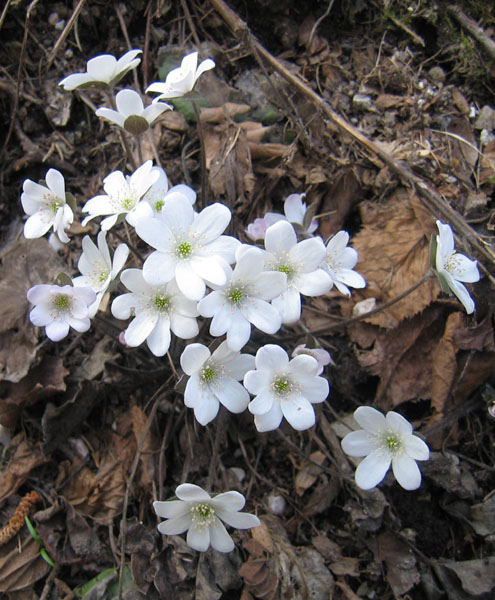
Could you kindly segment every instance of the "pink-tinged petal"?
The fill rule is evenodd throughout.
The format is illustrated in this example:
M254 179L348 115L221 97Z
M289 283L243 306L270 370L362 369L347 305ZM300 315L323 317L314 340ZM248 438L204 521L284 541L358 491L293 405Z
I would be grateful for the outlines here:
M46 326L53 321L53 317L50 311L43 305L39 304L32 309L29 315L32 324L35 326L45 327Z
M265 247L267 251L275 255L286 253L288 254L293 247L297 244L297 237L294 228L288 221L283 220L275 223L268 228L265 234Z
M228 525L237 529L247 529L261 525L260 520L254 515L248 513L244 513L234 512L220 508L216 512L217 516Z
M38 238L44 235L51 227L53 223L53 218L48 211L39 211L28 218L24 225L24 236L28 239Z
M292 262L303 265L304 272L310 272L316 270L324 260L326 255L326 248L321 238L317 237L304 240L292 248L289 255Z
M227 332L231 325L232 319L233 314L229 306L222 306L214 315L210 324L210 334L216 337L220 336Z
M65 181L63 176L58 170L54 169L49 169L46 174L45 178L48 188L61 200L65 203Z
M364 490L368 490L376 486L383 480L389 468L391 460L389 455L378 451L374 451L365 458L363 460L358 466L355 473L355 480L358 486Z
M301 294L312 297L321 295L327 293L331 288L333 283L331 277L322 269L317 269L314 271L306 273L302 273L294 279L293 284Z
M114 110L106 108L107 107L103 107L96 110L95 113L99 118L105 119L117 125L124 129L125 117L118 112Z
M191 527L192 521L190 511L189 507L188 513L172 518L165 522L161 522L158 526L158 530L161 534L166 535L175 535L180 534L186 531Z
M220 403L226 407L232 413L238 414L244 411L248 406L250 399L249 393L247 391L240 383L229 378L223 377L218 382L218 387L215 387L214 392Z
M199 237L204 244L208 244L214 241L224 232L231 220L231 210L223 204L215 203L203 209L196 217L193 224L192 229Z
M296 396L283 399L280 402L281 409L284 416L291 426L298 431L306 430L314 425L316 420L314 410L310 402L305 398L301 396Z
M257 369L271 371L273 373L286 371L289 363L289 358L284 349L277 345L273 344L268 344L258 349L256 356L256 365Z
M194 410L194 414L196 419L201 425L205 426L213 420L214 420L218 413L219 409L219 401L211 392L207 393L205 389L200 401L195 403Z
M406 437L403 441L405 451L412 459L417 460L428 460L430 455L429 447L422 439L415 435L411 435Z
M374 408L367 406L360 406L354 413L354 418L360 426L368 432L376 434L381 432L387 428L387 423L384 415Z
M256 415L260 415L268 413L272 408L274 404L278 404L278 401L275 401L274 394L269 390L262 390L259 395L258 395L249 403L248 408L251 413Z
M255 288L253 294L264 300L269 301L278 296L287 290L287 277L285 273L273 271L267 271L263 272L259 272L254 282Z
M210 350L202 344L198 343L194 343L186 346L180 358L180 366L187 375L191 375L199 370L211 355Z
M298 321L301 315L301 304L300 293L294 286L290 287L284 292L272 300L272 304L281 315L282 323L289 324Z
M159 317L155 314L140 313L132 320L125 332L125 341L129 347L136 347L143 343L150 334L154 327Z
M181 500L194 503L199 502L207 502L211 499L210 494L197 485L188 483L185 483L178 486L175 493L177 497Z
M195 337L199 332L199 328L196 319L192 317L183 315L174 310L170 316L170 327L173 333L178 337L182 339L189 339Z
M126 117L130 115L139 115L143 112L144 108L143 102L139 94L135 91L131 89L123 89L117 93L116 98L115 97L118 112Z
M411 435L412 431L412 426L410 422L406 420L403 416L398 413L393 411L389 411L386 415L387 426L395 432L401 435Z
M147 338L147 344L152 353L157 357L164 356L168 350L171 342L170 323L169 317L165 315L161 315L158 320L155 326Z
M347 434L341 441L341 445L344 452L350 456L355 457L363 457L369 455L375 448L375 444L373 443L373 439L365 430L359 430L357 431L353 431Z
M186 298L195 301L201 300L205 294L206 288L204 280L198 275L197 275L188 262L183 262L179 261L176 265L175 274L176 281L179 288Z
M265 301L257 298L252 298L246 307L242 311L246 318L256 327L265 333L272 334L276 333L280 329L281 323L281 317L276 308Z
M227 342L230 348L235 351L241 350L249 340L251 333L251 326L250 324L243 315L236 311L232 313L230 326L227 331Z
M56 320L46 325L45 331L48 338L55 342L59 341L67 336L69 331L69 324L66 322Z
M159 251L156 251L149 255L143 265L143 277L146 282L151 285L162 285L172 280L175 276L177 263L170 255Z
M210 528L206 527L196 528L193 525L188 531L186 540L188 545L195 550L203 552L207 550L210 544Z
M186 503L182 501L178 500L171 500L167 501L153 501L153 507L155 512L159 517L164 518L176 518L190 513L190 506Z
M68 321L69 326L76 330L77 332L81 333L87 331L90 327L91 323L89 317L77 319L69 316Z
M190 261L190 266L197 276L216 286L222 286L226 284L227 278L225 271L222 267L220 261L215 257L209 257L193 256Z
M245 504L245 499L243 495L236 491L229 491L217 495L212 499L211 504L216 512L221 511L231 513L235 513L243 509ZM229 521L225 520L226 523L230 525Z
M38 284L29 289L27 293L27 300L33 304L39 304L48 300L53 293L56 293L58 287L47 284Z
M177 236L182 231L187 231L193 222L194 220L194 211L189 201L183 196L175 195L167 199L162 210L162 218L159 220L165 222L170 229L177 232Z
M211 546L219 552L227 553L233 551L235 547L232 539L225 528L222 522L216 517L214 522L209 529Z
M273 377L273 372L270 370L250 370L245 374L244 378L243 383L246 388L251 394L256 396L263 393L267 388L270 384Z
M282 421L283 415L279 402L274 402L269 412L261 415L255 415L254 420L255 425L258 432L262 432L271 431L277 429Z
M421 483L421 473L417 464L411 457L403 453L393 458L392 463L392 467L394 475L399 484L405 489L411 491L420 487Z

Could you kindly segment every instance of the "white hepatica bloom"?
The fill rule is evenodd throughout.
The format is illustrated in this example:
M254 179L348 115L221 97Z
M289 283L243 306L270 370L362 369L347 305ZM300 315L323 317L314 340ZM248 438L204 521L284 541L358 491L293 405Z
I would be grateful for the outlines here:
M197 65L198 59L198 52L194 52L185 56L182 61L181 66L172 70L167 74L165 82L157 82L153 83L147 88L146 92L155 92L161 94L153 100L154 103L164 99L170 99L180 97L186 94L192 90L197 80L202 73L215 67L215 63L212 59L208 58L202 61L199 66Z
M61 242L65 243L70 242L65 230L73 222L73 211L66 202L65 182L61 173L54 169L49 169L45 175L46 186L34 182L28 179L24 181L21 201L24 210L29 217L24 226L24 236L29 239L41 237L52 227Z
M351 432L342 439L341 444L344 452L353 457L365 457L358 466L355 473L355 479L358 486L366 490L373 488L383 480L389 468L391 463L394 475L400 485L407 490L417 489L421 483L421 473L416 463L417 460L429 460L429 449L426 443L413 433L411 424L398 413L391 411L385 416L373 407L361 406L354 413L354 418L363 429Z
M235 250L241 243L233 237L221 235L230 222L231 212L226 206L216 203L208 206L199 213L195 213L188 198L183 194L179 193L168 199L156 218L139 219L136 225L137 235L156 250L146 260L143 266L143 274L146 281L153 285L162 285L175 277L179 288L187 298L198 302L204 295L206 290L206 283L221 286L226 283L230 265L234 260Z
M98 195L87 201L83 208L83 212L90 214L82 221L83 226L97 216L111 215L101 221L101 230L106 231L115 225L119 216L125 214L128 221L132 222L132 214L140 200L159 176L159 172L152 172L152 161L150 160L144 163L127 179L120 170L111 173L103 180L105 195Z
M127 345L133 347L138 346L146 340L149 348L155 356L163 356L169 349L171 338L171 331L179 338L188 339L197 335L199 331L196 319L198 315L196 304L183 296L174 281L160 286L152 286L145 281L141 269L127 269L121 273L121 281L131 291L114 299L111 308L112 314L119 319L126 319L135 316L124 333L124 340Z
M247 408L250 398L249 394L239 381L243 379L246 372L254 367L255 360L253 356L234 351L229 348L225 341L211 354L207 347L198 343L187 345L180 358L181 367L189 377L184 394L185 406L194 409L195 418L201 425L205 425L212 421L218 414L220 403L233 413L241 413Z
M157 102L145 108L140 95L135 91L131 89L125 89L118 92L116 96L116 102L117 110L115 110L104 107L98 109L94 112L98 117L106 119L134 135L140 135L150 128L153 123L164 111L174 108L168 104Z
M131 50L126 53L118 60L113 55L100 55L90 59L87 63L87 72L73 74L66 77L59 83L65 90L70 91L77 88L113 86L125 76L127 72L139 65L141 59L135 57L143 51L139 50Z
M285 217L281 214L269 212L265 214L264 219L267 222L269 226L281 220L285 220L303 227L307 206L303 201L305 194L290 194L284 202L284 211ZM311 234L318 228L318 222L313 219L306 231Z
M479 281L480 277L476 262L461 254L455 252L454 247L454 238L452 230L450 226L437 220L437 225L440 233L436 237L437 242L436 259L436 273L445 292L452 291L463 305L467 313L470 314L474 312L475 304L465 286L461 282L468 282L470 283Z
M89 316L92 317L96 314L104 295L108 289L111 283L116 277L123 267L128 257L129 250L126 244L120 244L116 249L112 261L106 240L106 232L101 231L98 235L97 240L98 246L95 245L89 236L83 237L82 246L83 251L78 262L78 269L82 275L73 279L74 286L79 287L89 287L96 292L96 300L89 308Z
M329 241L327 245L326 256L321 266L331 277L332 282L342 294L349 296L352 294L347 286L355 288L365 288L366 282L362 275L352 269L358 262L358 254L356 250L347 246L349 239L349 234L342 230L333 236Z
M311 403L319 403L325 400L329 392L329 385L327 380L322 377L318 376L319 366L317 360L307 355L300 355L289 361L288 355L280 346L269 344L259 349L255 359L256 369L247 372L244 378L244 386L255 397L248 406L250 412L255 415L254 422L259 433L277 429L284 416L295 430L304 430L310 428L315 424L315 414Z
M213 317L210 327L210 335L217 336L227 333L227 343L232 350L240 350L249 340L251 333L251 323L265 333L273 334L281 327L281 316L277 309L268 302L283 292L287 287L287 278L285 273L274 271L264 271L265 259L261 250L253 247L242 248L236 254L237 262L233 271L225 285L220 289L216 289L202 299L198 304L198 310L203 317Z
M33 287L27 292L27 299L36 306L30 311L30 319L34 326L45 327L47 337L53 341L59 341L67 336L70 327L79 332L85 332L90 328L89 307L96 299L95 291L87 287L73 287L69 285L61 286L55 285L41 284Z
M198 551L206 551L210 545L219 552L231 552L235 546L222 521L234 528L247 529L261 525L259 519L254 515L248 513L238 512L245 506L245 497L237 491L230 491L219 494L213 497L200 487L189 483L185 483L178 486L175 493L178 500L160 501L154 501L153 506L157 516L168 519L158 525L159 532L166 535L176 535L187 531L187 544L192 548Z
M283 323L292 323L298 320L301 314L301 303L300 294L308 296L317 296L328 292L331 287L331 278L320 266L325 256L326 250L321 238L311 238L298 243L296 234L292 225L286 221L279 221L267 229L265 237L265 263L267 269L283 272L287 275L287 290L273 299L272 303L281 314Z
M256 218L253 223L249 223L245 231L247 235L252 241L263 240L265 236L266 231L269 225L267 221L263 218Z

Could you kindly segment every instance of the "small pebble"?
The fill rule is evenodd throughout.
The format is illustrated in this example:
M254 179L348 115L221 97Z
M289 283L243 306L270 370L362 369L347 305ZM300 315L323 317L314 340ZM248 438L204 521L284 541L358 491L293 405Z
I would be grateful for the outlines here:
M53 12L49 15L48 20L49 24L53 26L57 25L56 24L59 20L59 16L57 12Z
M285 511L286 505L286 501L281 495L271 494L268 497L268 506L272 513L277 515L281 515Z
M355 94L352 99L353 106L359 110L369 110L372 105L372 99L369 95L361 94Z

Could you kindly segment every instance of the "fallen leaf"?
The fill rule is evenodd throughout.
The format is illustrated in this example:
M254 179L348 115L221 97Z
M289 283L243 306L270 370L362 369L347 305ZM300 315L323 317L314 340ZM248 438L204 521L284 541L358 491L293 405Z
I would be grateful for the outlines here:
M316 465L309 463L305 463L303 467L298 472L295 478L295 487L296 493L300 496L315 483L322 471ZM316 451L311 453L309 457L312 461L318 465L322 465L327 457L320 451Z
M493 593L495 586L495 557L491 556L487 558L455 562L453 561L441 561L440 565L454 572L459 578L464 591L475 596Z
M42 453L41 448L38 444L33 444L23 439L23 434L18 434L11 442L10 448L12 453L12 457L7 465L0 472L0 503L18 490L20 486L24 484L33 469L50 460Z
M7 593L25 589L31 587L38 581L47 575L51 568L40 554L40 545L27 533L20 545L16 536L5 545L0 547L0 592Z

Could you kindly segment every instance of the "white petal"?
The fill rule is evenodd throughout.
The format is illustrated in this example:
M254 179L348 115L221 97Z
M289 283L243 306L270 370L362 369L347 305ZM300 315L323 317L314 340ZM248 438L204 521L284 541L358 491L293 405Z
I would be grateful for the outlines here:
M165 522L159 523L158 528L159 532L165 535L175 535L180 534L187 530L191 527L192 521L190 512L190 508L187 514L172 518Z
M44 235L51 227L53 223L53 218L50 218L48 211L39 211L34 214L28 218L24 225L24 235L27 239L31 239L38 238Z
M476 261L474 261L461 254L456 253L451 259L449 263L449 271L456 280L464 282L475 282L479 281L480 277Z
M340 269L336 275L336 278L338 278L338 281L344 284L354 288L359 289L366 287L366 282L363 276L357 272L350 269Z
M181 367L186 374L190 376L194 373L198 371L210 356L211 354L208 348L202 344L198 343L194 343L186 346L180 358Z
M210 334L216 337L222 335L227 332L231 324L233 311L231 310L229 306L223 305L213 316L210 326Z
M232 314L231 322L227 332L227 342L231 350L240 351L249 340L251 332L251 324L245 319L246 318L237 311Z
M240 383L229 378L224 377L218 383L219 387L215 389L215 393L219 401L231 412L237 414L243 412L248 406L250 399L249 393L247 391Z
M297 379L299 381L309 382L317 376L319 368L318 361L314 357L307 354L301 354L290 360L287 372L292 373Z
M52 294L56 293L58 288L54 286L47 284L38 284L29 289L27 293L27 297L28 301L34 304L39 304L48 300Z
M283 417L282 411L278 402L273 403L272 407L269 412L261 415L255 415L254 420L255 425L258 431L261 432L271 431L277 429L280 424Z
M441 222L437 219L436 223L439 230L439 236L437 236L437 241L438 245L437 250L437 257L439 250L442 254L450 256L454 250L454 239L452 230L450 226Z
M294 287L289 287L285 292L272 300L272 305L277 309L281 316L282 323L289 324L298 321L301 315L301 300L299 291Z
M204 280L198 275L194 271L189 263L190 262L184 262L178 261L176 265L175 274L177 284L181 292L190 300L198 301L202 299L205 294L206 288Z
M125 244L120 244L116 249L114 253L113 260L113 264L111 272L111 279L114 279L124 266L129 254L129 247Z
M306 206L302 199L306 194L290 194L284 202L284 212L288 220L293 223L303 224L304 217L306 210Z
M171 340L170 327L170 321L167 315L161 315L158 320L155 326L147 338L147 344L152 353L157 357L164 356L169 349Z
M65 322L61 321L54 321L46 325L45 331L48 338L55 342L59 341L67 336L69 331L69 324Z
M379 451L374 451L365 458L363 460L358 466L355 473L355 479L358 486L362 489L367 490L373 488L381 482L389 468L391 460L389 456Z
M145 218L138 220L135 226L136 232L141 239L154 248L164 253L171 251L174 243L174 237L168 226L164 223L162 219L154 218Z
M222 522L217 518L216 518L214 523L210 527L209 529L211 546L216 550L225 553L230 552L235 549L234 543L232 539L225 528Z
M122 128L124 128L125 117L118 112L114 110L105 107L101 107L95 111L96 116L107 120L117 125Z
M395 478L402 487L407 490L414 490L420 487L421 483L421 473L417 464L411 457L404 453L396 457L392 461L392 467Z
M222 509L219 509L215 511L219 518L232 527L239 529L247 529L258 526L261 524L258 518L254 515L248 513L238 512L234 512Z
M225 370L226 375L231 376L234 380L241 381L245 375L248 371L255 368L255 360L254 356L247 354L239 354L228 361L224 362ZM226 345L227 349L229 347Z
M463 305L465 309L467 314L472 314L475 309L475 305L466 287L461 283L453 279L449 283L450 287L455 295Z
M226 282L227 279L225 271L222 267L220 260L216 257L208 257L196 256L191 258L190 265L193 270L198 276L212 284L219 286L223 286Z
M305 378L295 377L295 380L301 384L302 394L312 403L319 403L324 401L329 396L329 383L325 378L321 377Z
M208 58L204 60L203 60L197 68L196 71L195 76L195 80L197 80L201 74L202 74L206 71L214 68L215 67L215 63L212 59Z
M172 332L178 337L182 339L190 339L199 334L199 328L196 319L192 317L182 315L177 310L172 312L170 319L170 327Z
M321 238L316 237L314 238L306 239L296 245L290 252L290 260L301 265L304 272L310 272L316 270L326 257L326 248Z
M278 400L275 400L274 395L270 390L266 389L260 392L249 404L248 408L251 413L256 415L260 415L268 413L271 410L274 403L278 404Z
M242 510L245 504L245 500L244 496L240 493L236 491L229 491L217 495L213 498L211 504L217 513L220 509L225 512L236 512ZM229 521L225 520L226 523L230 525Z
M212 392L206 392L206 389L201 397L201 401L196 403L194 407L194 414L197 421L204 426L214 420L218 413L219 409L219 402Z
M209 494L198 485L187 483L179 485L176 489L175 495L181 500L188 502L202 502L209 501L211 498Z
M281 400L280 405L284 416L293 428L300 431L310 428L315 424L315 415L313 407L307 399L301 396L296 397Z
M167 501L157 501L153 502L153 507L155 512L159 517L166 518L172 518L182 516L190 513L190 506L186 503L182 501L178 500L171 500Z
M29 316L31 323L35 326L45 327L46 326L53 321L53 317L51 313L45 306L41 304L34 307L31 311Z
M64 178L58 170L54 169L49 169L46 174L45 178L48 188L56 195L58 199L63 201L65 204L65 183Z
M195 528L193 525L188 531L186 540L188 545L192 548L198 551L206 551L210 544L210 529L207 527Z
M277 372L286 370L290 359L284 349L277 345L273 344L268 344L258 349L256 356L256 365L257 369L268 370L268 371Z
M215 203L203 209L195 218L192 228L200 238L204 244L209 244L215 240L224 232L231 220L231 212L229 208L219 203Z
M148 314L144 313L140 313L132 320L125 332L124 339L127 344L132 347L138 347L148 337L155 326L156 322L158 319L157 315Z
M269 301L278 296L287 290L287 277L285 273L273 271L265 271L258 274L255 281L255 295L259 296L261 299Z
M116 98L115 98L118 111L125 117L132 115L141 115L144 109L143 101L137 92L131 89L123 89L117 93Z
M300 293L307 296L318 296L324 294L330 290L332 286L332 280L328 274L322 269L315 269L317 270L307 273L302 273L294 279L293 283Z
M412 425L401 415L393 411L389 411L386 416L387 425L395 432L401 435L410 435L412 432Z
M146 282L152 285L162 285L170 281L174 278L176 269L176 261L169 255L155 250L152 254L148 256L143 265L143 276Z
M253 297L249 303L243 311L249 321L260 330L269 334L274 334L280 329L281 323L281 316L277 309L266 301Z
M341 441L341 445L344 452L350 456L355 457L363 457L368 455L375 449L375 445L373 444L369 434L363 430L349 432Z
M114 74L117 61L114 56L106 54L94 57L87 62L87 73L91 76L94 81L97 81L109 83Z
M295 231L292 225L287 221L278 221L267 229L265 236L265 247L267 251L273 254L289 253L292 247L297 244L297 239Z
M427 444L421 439L415 435L405 437L403 441L405 451L412 459L417 460L428 460L430 455L429 448Z
M371 433L378 433L386 429L387 425L385 417L380 411L368 406L360 406L354 413L354 418L362 428Z
M162 219L172 231L188 231L194 220L194 211L189 201L183 195L174 195L167 200L162 210Z
M243 383L246 388L253 395L258 395L268 388L274 373L270 370L251 370L245 374Z

